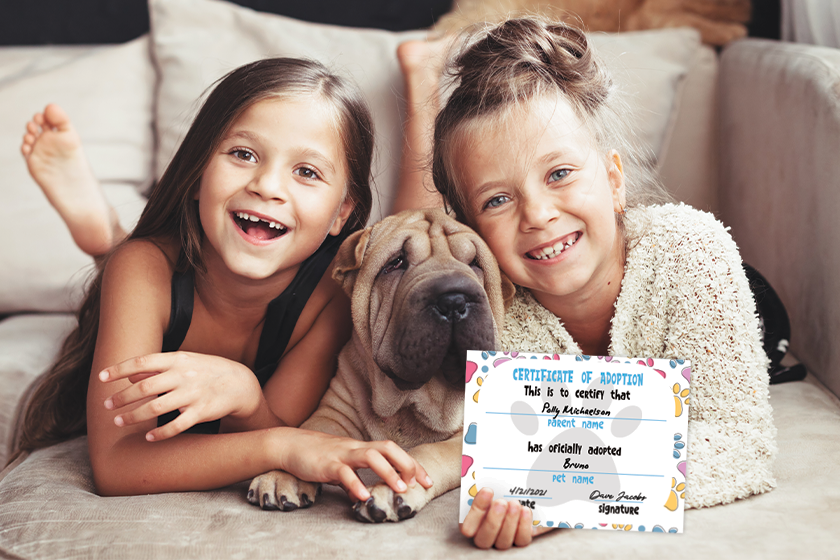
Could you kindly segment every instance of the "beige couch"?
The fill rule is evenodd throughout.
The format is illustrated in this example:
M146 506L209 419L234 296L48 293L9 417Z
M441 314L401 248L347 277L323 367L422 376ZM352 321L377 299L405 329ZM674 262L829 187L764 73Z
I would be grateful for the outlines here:
M840 252L834 248L839 237L840 191L835 187L840 169L840 51L748 39L729 46L720 56L702 45L690 29L592 37L629 97L641 136L655 150L665 182L678 199L717 213L731 229L746 259L767 276L788 308L793 328L792 351L812 372L805 381L770 387L780 450L774 471L779 486L771 492L723 506L687 511L682 536L562 529L540 538L529 549L508 551L506 556L537 558L741 558L840 557L836 533L840 515L840 345ZM223 71L262 55L309 55L354 75L373 105L378 135L376 216L388 212L399 152L402 86L393 50L399 42L423 33L399 34L305 24L207 0L152 0L152 36L115 47L0 48L0 234L0 314L7 315L0 323L0 462L5 463L21 406L32 383L48 366L69 329L89 261L75 249L62 224L28 176L16 150L25 120L48 101L60 102L75 119L98 177L128 224L143 206L141 193L162 170L195 107L192 100ZM330 486L316 507L291 513L265 512L247 503L243 484L212 492L102 499L94 493L84 437L25 456L0 473L0 558L172 557L227 558L288 557L465 557L485 555L458 534L458 492L447 493L409 521L372 527L354 521L344 494Z

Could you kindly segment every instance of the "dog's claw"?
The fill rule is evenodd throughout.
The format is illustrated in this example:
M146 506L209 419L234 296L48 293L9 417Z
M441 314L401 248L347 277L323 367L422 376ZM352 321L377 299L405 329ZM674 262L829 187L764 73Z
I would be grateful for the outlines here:
M255 493L253 489L249 489L248 492L247 496L247 500L251 503L255 503Z
M304 494L301 495L301 506L299 507L306 508L307 508L311 506L313 502L309 499L308 495L304 493Z
M298 507L297 505L289 501L285 495L281 495L280 500L283 511L295 511Z
M398 519L403 520L412 518L417 513L406 503L401 496L397 496L395 500L395 504L397 512Z
M371 523L371 520L364 516L361 510L362 506L362 502L358 500L353 507L354 517L359 521L367 523Z
M371 497L365 502L367 509L368 513L373 521L377 523L381 523L385 520L387 515L384 510L378 507L375 502L373 497Z
M278 508L271 500L269 493L263 493L263 501L260 507L264 510L277 510Z

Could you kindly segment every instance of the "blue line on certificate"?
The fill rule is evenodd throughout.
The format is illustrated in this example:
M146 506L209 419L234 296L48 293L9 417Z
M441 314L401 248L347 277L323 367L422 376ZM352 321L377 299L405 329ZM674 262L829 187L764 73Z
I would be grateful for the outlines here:
M539 499L553 499L550 497L541 497L525 495L506 495L503 497L510 498L520 498Z
M666 422L666 419L629 418L625 418L605 416L597 416L593 417L589 416L561 415L558 415L557 418L579 418L584 419L607 420L629 420ZM485 414L508 415L545 416L555 418L554 414L528 413L496 412L486 411Z
M529 469L517 468L494 467L484 467L484 469L491 470L498 470L521 471L536 472L559 473L605 475L631 476L654 477L664 477L664 475L658 474L627 473L607 472L576 471L560 470Z

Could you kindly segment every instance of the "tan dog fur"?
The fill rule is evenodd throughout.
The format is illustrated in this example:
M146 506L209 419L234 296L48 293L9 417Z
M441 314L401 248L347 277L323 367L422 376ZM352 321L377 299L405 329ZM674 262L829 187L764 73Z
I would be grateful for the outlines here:
M455 0L452 10L440 18L434 29L446 33L453 33L475 24L483 22L497 22L509 17L530 14L540 14L581 27L588 31L617 32L676 27L694 27L700 32L703 42L710 45L721 46L733 40L746 36L747 30L744 24L750 21L751 13L751 0Z
M340 353L337 373L314 415L300 427L363 440L392 440L407 450L425 468L435 484L428 491L418 484L403 494L395 494L383 482L368 488L373 498L354 507L356 518L367 521L395 521L411 517L432 499L459 485L464 391L464 362L448 365L449 382L439 370L419 388L401 391L381 367L400 368L400 334L421 315L415 312L410 322L397 311L439 278L451 278L445 281L474 288L486 301L477 305L466 319L485 323L488 344L494 344L504 319L504 299L512 295L512 284L503 281L493 255L476 233L438 210L403 211L349 237L338 252L333 276L350 296L354 331L352 338ZM253 479L248 500L267 509L292 509L309 506L320 488L281 471L274 471ZM408 268L400 275L382 272L400 251L407 258ZM486 305L486 314L477 306Z

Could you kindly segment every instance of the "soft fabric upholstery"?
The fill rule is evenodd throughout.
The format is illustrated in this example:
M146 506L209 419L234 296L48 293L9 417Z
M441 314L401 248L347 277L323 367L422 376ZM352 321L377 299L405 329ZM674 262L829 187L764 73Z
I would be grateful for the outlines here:
M94 495L85 438L36 452L0 480L0 557L50 559L54 558L129 557L180 560L184 558L445 558L486 558L488 553L473 548L458 532L458 490L447 493L424 508L415 518L399 523L365 525L352 518L349 502L337 487L328 487L320 501L309 509L286 513L263 511L247 502L245 483L209 493L179 493L155 496L104 498ZM778 428L779 459L774 468L780 486L772 492L722 506L686 511L683 535L641 534L634 528L621 534L581 530L559 530L538 538L529 548L505 551L504 558L653 559L663 558L708 559L712 558L785 559L799 556L807 549L809 558L836 557L836 505L840 499L836 467L840 462L840 418L837 401L811 377L807 381L770 387Z
M19 419L26 392L36 378L50 366L58 352L63 339L76 325L76 319L70 314L16 315L0 322L0 370L2 377L0 384L0 465L5 465L11 450L14 430Z
M837 242L840 238L840 187L840 50L749 39L735 44L725 50L721 62L720 118L721 198L723 220L732 227L732 234L745 259L769 280L790 313L793 351L835 394L840 394L840 259Z
M77 248L61 218L29 175L19 149L27 120L51 102L58 103L68 112L79 132L95 174L104 182L106 195L116 207L126 225L131 226L143 207L144 201L137 191L149 185L152 141L151 115L154 74L148 54L148 37L116 47L53 49L17 48L0 50L0 160L3 171L0 183L0 261L0 313L27 311L64 311L76 308L92 261Z

